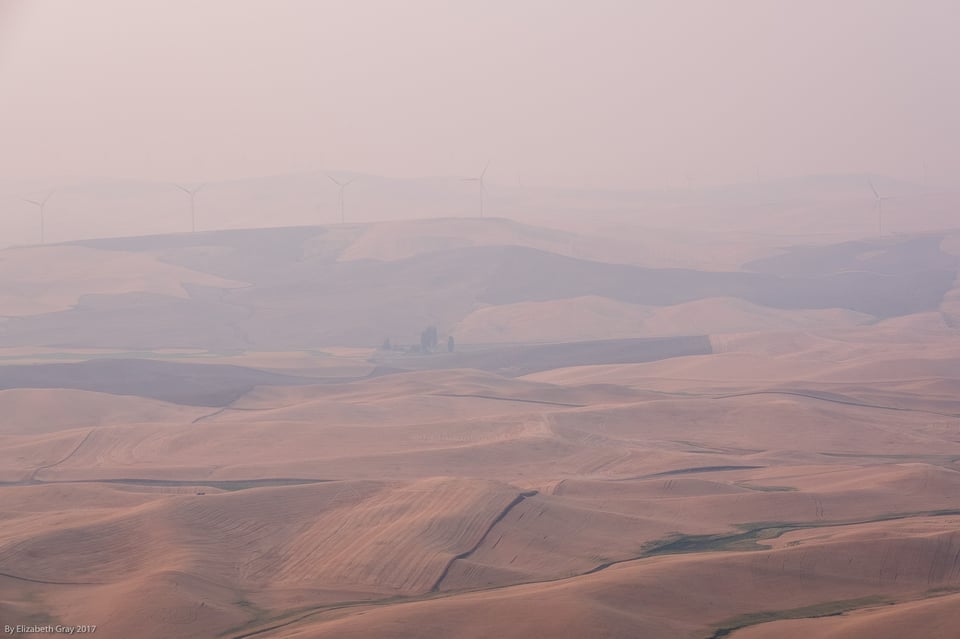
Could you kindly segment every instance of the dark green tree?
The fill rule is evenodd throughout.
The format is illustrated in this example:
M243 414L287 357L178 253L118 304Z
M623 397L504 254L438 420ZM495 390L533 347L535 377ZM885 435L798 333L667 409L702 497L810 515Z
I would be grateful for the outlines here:
M436 326L429 326L422 331L420 340L422 352L428 353L433 351L436 347L438 342L438 332Z

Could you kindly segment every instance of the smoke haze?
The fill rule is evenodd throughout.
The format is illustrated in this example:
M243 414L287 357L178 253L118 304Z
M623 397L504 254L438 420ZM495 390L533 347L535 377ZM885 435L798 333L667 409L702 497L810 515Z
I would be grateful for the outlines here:
M487 2L352 0L208 0L201 2L146 0L34 0L28 3L1 0L0 9L0 173L14 179L91 176L131 179L203 181L333 168L399 177L476 174L492 158L489 180L502 183L601 188L653 188L724 183L816 173L876 173L949 184L960 169L960 139L956 28L960 6L950 0L742 1L733 2L492 0Z

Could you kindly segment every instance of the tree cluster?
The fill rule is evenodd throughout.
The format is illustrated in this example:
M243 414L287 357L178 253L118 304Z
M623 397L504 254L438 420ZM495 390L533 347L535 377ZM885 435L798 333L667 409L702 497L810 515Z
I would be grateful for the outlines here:
M408 352L431 353L438 351L439 339L439 332L436 326L431 325L427 327L421 332L419 345L413 345L407 348L397 347L401 350L405 350ZM395 349L395 345L392 342L389 337L385 338L380 347L381 351L390 351ZM446 351L451 354L455 349L455 338L451 335L446 338Z

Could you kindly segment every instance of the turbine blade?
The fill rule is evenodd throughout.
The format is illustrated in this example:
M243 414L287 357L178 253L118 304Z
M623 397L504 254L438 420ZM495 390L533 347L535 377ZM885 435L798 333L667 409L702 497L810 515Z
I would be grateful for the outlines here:
M488 160L480 176L480 180L483 180L488 169L490 164L490 161Z
M332 181L339 186L342 186L342 183L332 176L328 175L326 176Z
M868 181L871 189L876 199L880 199L880 196L875 186L873 181L872 178L868 178Z

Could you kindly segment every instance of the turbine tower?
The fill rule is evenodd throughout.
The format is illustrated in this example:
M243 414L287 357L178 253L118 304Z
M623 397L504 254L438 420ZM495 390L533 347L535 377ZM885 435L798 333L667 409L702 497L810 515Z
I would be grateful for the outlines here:
M196 225L195 202L196 195L207 185L204 183L190 188L176 183L174 186L188 195L190 199L191 227L191 232L196 233Z
M490 162L488 161L485 166L479 177L462 178L463 181L472 182L477 182L479 186L480 208L480 217L484 217L484 206L485 184L485 175L489 166Z
M874 196L875 207L877 211L877 227L879 236L883 236L883 201L895 199L896 196L881 196L877 190L873 181L872 178L869 178L869 184Z
M47 203L56 192L56 190L53 190L40 200L23 199L27 202L37 206L39 211L40 233L40 243L45 245L45 209Z
M341 223L345 223L345 214L344 210L345 206L345 189L354 182L356 178L345 181L340 181L328 174L328 178L332 181L339 187L338 200L341 219Z

